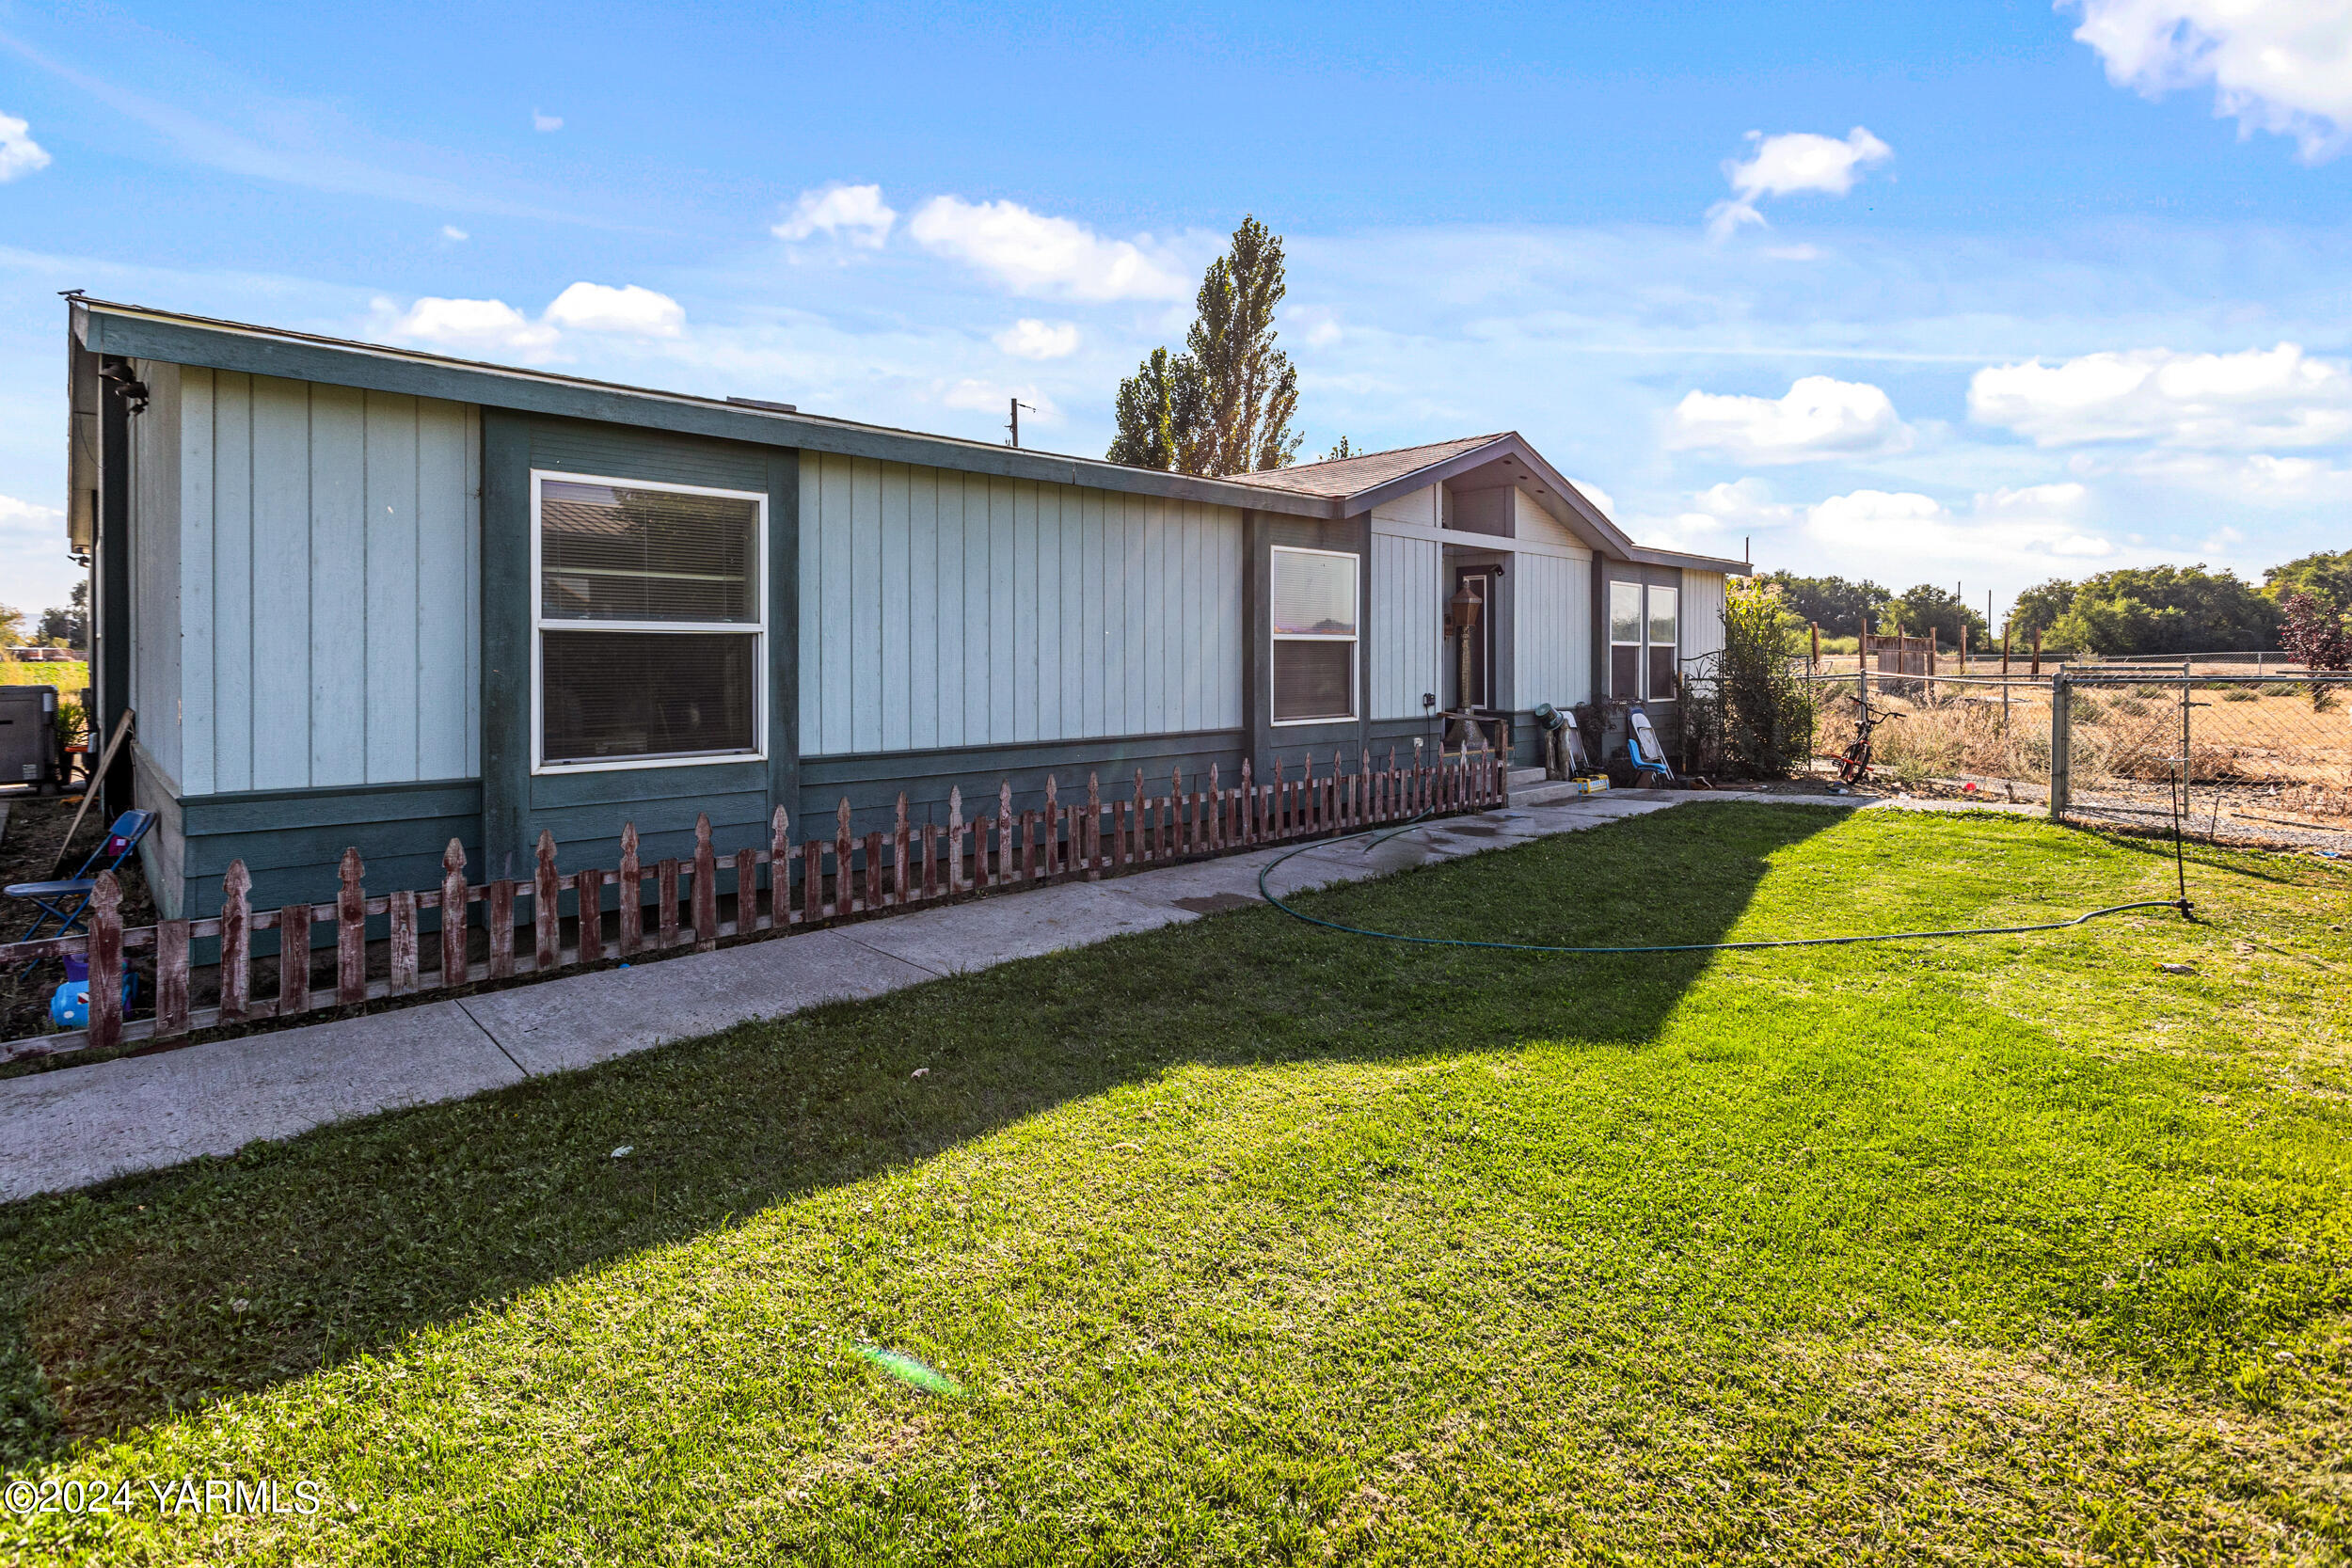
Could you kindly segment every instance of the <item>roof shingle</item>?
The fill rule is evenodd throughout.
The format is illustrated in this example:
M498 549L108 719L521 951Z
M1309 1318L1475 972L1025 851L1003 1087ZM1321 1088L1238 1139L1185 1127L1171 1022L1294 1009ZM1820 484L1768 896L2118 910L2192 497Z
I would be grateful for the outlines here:
M1229 482L1327 498L1345 498L1439 464L1503 437L1508 433L1496 433L1359 455L1331 461L1229 476Z

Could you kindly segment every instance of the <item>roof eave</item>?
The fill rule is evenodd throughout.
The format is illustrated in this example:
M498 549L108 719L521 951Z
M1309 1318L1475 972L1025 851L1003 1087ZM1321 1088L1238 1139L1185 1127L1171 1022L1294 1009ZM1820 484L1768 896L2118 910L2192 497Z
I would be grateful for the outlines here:
M719 400L199 317L77 295L71 297L74 335L92 352L462 402L525 412L636 425L741 441L1303 516L1341 516L1339 502L1324 498L813 415L755 408Z

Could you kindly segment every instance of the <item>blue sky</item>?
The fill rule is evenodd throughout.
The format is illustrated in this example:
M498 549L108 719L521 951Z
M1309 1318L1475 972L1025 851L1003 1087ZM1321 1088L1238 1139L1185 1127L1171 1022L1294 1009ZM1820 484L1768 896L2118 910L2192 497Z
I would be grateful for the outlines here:
M2084 0L2072 4L1531 7L604 7L41 6L0 0L0 601L34 608L64 594L62 290L700 392L772 397L850 417L989 438L1019 393L1027 444L1099 454L1118 378L1183 329L1198 271L1246 212L1288 236L1292 268L1282 338L1299 365L1310 455L1343 433L1360 449L1517 427L1641 538L1798 568L2008 595L2041 578L2168 559L2258 569L2309 549L2352 545L2352 0Z

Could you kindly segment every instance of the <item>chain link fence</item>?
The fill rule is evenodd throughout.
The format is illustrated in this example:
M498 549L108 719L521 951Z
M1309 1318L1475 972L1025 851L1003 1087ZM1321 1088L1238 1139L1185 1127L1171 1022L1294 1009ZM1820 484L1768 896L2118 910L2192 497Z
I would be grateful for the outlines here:
M1808 777L1824 784L1836 778L1867 714L1870 723L1870 778L1876 787L2039 805L2059 819L2169 831L2185 783L2190 832L2221 840L2352 852L2352 676L2282 667L2274 654L2265 672L2208 660L2074 666L2044 674L1886 675L1877 672L1804 670L1816 698ZM1698 772L1723 752L1708 729L1721 721L1714 683L1702 674L1690 680L1697 725L1685 736L1691 762Z

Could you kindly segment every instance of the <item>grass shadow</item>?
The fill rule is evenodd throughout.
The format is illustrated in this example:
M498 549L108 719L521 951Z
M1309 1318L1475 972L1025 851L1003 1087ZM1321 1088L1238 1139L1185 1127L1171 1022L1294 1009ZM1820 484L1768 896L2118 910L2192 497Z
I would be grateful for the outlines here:
M348 1360L611 1259L679 1241L783 1201L904 1165L1051 1108L1178 1067L1403 1057L1504 1047L1531 1037L1646 1041L1710 959L1706 955L1588 958L1400 945L1339 936L1257 908L709 1037L457 1103L421 1107L0 1212L0 1445L13 1465ZM1772 860L1842 818L1840 809L1720 805L1660 815L1307 896L1307 908L1349 924L1428 935L1565 943L1718 941L1748 908Z

